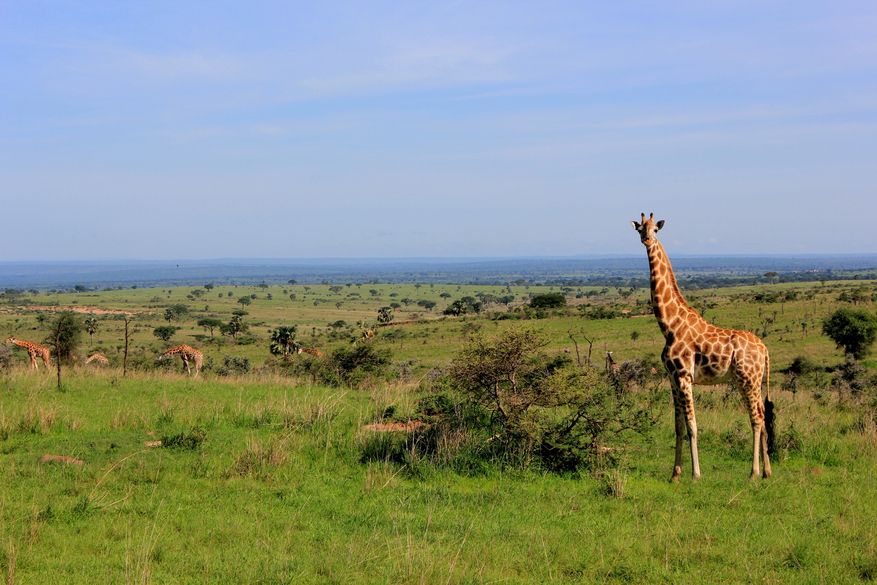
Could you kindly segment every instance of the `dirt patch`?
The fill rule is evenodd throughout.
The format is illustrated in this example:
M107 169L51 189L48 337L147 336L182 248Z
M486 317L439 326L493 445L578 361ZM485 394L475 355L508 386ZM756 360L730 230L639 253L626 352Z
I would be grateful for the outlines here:
M40 457L39 461L43 463L56 462L60 462L70 464L76 464L81 465L85 463L85 461L68 456L63 456L47 454Z
M92 313L97 315L110 314L120 314L132 316L136 313L128 311L109 309L104 309L94 306L81 306L77 305L75 306L29 306L24 308L28 310L47 311L51 312L64 311L70 311L78 313Z
M384 423L377 423L364 426L363 429L375 432L389 432L398 431L411 432L425 425L425 423L418 420L405 423L400 422Z

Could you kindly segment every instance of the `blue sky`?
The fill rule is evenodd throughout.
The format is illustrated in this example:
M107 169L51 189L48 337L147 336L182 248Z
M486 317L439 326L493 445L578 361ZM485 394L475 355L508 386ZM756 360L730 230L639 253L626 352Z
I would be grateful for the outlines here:
M0 261L29 260L513 256L645 253L629 222L651 212L667 221L661 237L670 254L873 253L877 197L877 4L871 2L293 2L68 2L3 0L0 5Z

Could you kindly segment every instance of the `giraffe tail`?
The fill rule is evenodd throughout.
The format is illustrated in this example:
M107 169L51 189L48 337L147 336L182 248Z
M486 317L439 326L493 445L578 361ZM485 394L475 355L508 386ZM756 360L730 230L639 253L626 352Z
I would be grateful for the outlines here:
M764 420L768 454L772 456L775 454L775 417L774 402L770 400L770 359L769 354L765 356L765 381L766 387L764 405Z

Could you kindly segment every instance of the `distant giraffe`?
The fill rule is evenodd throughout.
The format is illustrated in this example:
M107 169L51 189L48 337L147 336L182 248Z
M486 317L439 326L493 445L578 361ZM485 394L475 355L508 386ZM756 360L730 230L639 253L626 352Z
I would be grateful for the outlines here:
M318 350L314 349L299 347L297 351L298 354L304 353L318 357L322 357L325 355Z
M50 349L44 346L32 342L16 339L11 335L4 343L12 343L26 349L28 352L31 362L31 368L34 370L38 370L37 356L40 356L46 367L48 370L50 367Z
M171 348L163 353L156 359L160 361L172 356L176 355L180 356L188 373L192 374L189 363L190 360L194 362L195 370L195 376L199 374L203 361L203 352L184 344L182 344Z
M607 359L606 357L607 363L607 367L606 369L614 375L618 375L620 373L620 369L617 363L615 363L612 357L612 351L606 351Z
M690 444L693 480L700 479L700 471L697 444L697 430L692 389L693 384L714 385L732 380L741 393L745 408L749 413L753 436L753 459L750 479L756 479L759 474L759 454L763 455L763 477L771 477L771 469L768 452L773 440L774 413L773 404L769 399L770 385L770 362L767 347L759 338L750 332L716 327L702 318L700 314L686 303L679 289L669 260L656 234L665 225L663 220L655 222L652 213L647 221L642 213L642 223L631 222L646 247L650 269L651 303L661 331L666 341L661 358L671 378L675 415L676 449L672 481L679 481L684 437L687 428ZM762 404L761 389L763 378L766 382L766 396Z
M87 358L85 362L86 366L90 365L93 361L100 365L103 366L109 365L109 361L106 357L99 353L96 353L91 356Z

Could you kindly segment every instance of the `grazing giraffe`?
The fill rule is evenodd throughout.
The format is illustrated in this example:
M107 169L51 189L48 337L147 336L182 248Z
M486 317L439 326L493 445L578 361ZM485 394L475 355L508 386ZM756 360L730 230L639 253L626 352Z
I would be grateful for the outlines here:
M100 365L104 366L109 365L109 361L106 357L99 353L96 353L91 356L87 358L85 362L86 366L90 365L93 361Z
M318 350L300 347L296 350L298 354L304 353L318 357L322 357L325 355Z
M11 335L4 343L12 343L26 349L28 352L31 362L31 368L34 370L38 370L37 356L40 356L46 367L48 370L50 367L50 349L44 346L32 342L16 339Z
M199 374L203 361L203 353L200 351L185 344L182 344L171 348L160 355L156 360L160 361L172 356L176 355L180 356L188 373L192 374L189 363L190 360L194 362L195 370L195 376Z
M686 426L689 435L693 480L700 479L700 471L697 446L697 430L692 389L693 384L711 385L732 381L741 393L744 404L749 413L753 436L753 459L750 480L759 476L759 451L763 458L763 477L771 477L771 471L768 450L773 441L774 424L773 403L769 400L770 364L768 349L758 337L750 332L716 327L702 318L698 312L687 304L679 289L669 260L656 234L664 226L664 220L654 222L652 213L647 221L642 213L642 223L631 222L647 250L650 269L651 299L653 310L666 341L662 354L662 361L670 376L673 390L676 440L675 459L672 481L677 482L681 471L683 442ZM762 381L766 376L766 397L762 404L761 393Z

